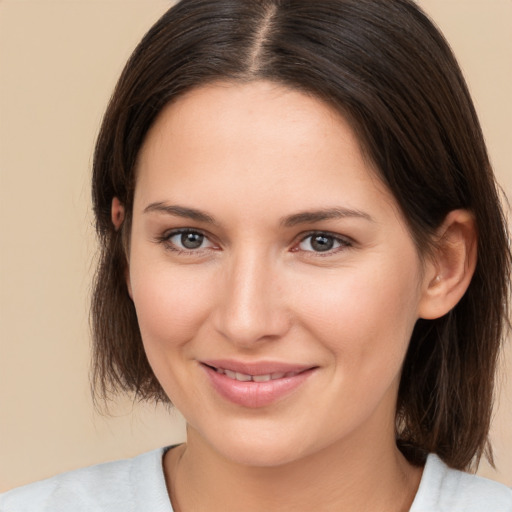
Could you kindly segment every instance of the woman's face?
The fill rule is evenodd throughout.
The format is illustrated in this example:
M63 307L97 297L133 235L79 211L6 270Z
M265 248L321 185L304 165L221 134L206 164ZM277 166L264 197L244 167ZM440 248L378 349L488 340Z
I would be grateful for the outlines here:
M143 145L138 163L131 238L128 285L133 298L148 359L161 385L188 422L190 433L231 460L253 465L275 465L289 462L330 447L394 443L394 413L401 367L414 325L421 312L427 277L396 202L364 159L352 130L341 116L316 98L265 81L246 84L218 84L196 89L169 106L161 113Z

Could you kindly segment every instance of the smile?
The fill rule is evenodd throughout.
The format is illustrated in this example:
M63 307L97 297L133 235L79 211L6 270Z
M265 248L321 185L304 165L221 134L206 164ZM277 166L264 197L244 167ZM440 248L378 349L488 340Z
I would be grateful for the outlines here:
M272 405L288 396L302 387L316 371L318 367L265 362L259 363L245 363L230 361L208 361L201 364L209 379L210 384L217 395L233 404L248 408L259 408Z
M293 377L301 372L282 372L270 373L258 375L252 375L233 371L221 368L214 368L216 372L227 376L228 378L242 382L247 382L251 381L256 382L266 382L272 380Z

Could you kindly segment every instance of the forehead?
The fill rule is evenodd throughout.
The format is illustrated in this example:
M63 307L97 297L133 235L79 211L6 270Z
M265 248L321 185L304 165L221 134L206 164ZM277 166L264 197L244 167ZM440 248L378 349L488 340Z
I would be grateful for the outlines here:
M344 118L334 109L315 96L268 81L255 81L248 83L219 82L195 88L174 100L163 109L147 136L142 149L143 154L149 144L154 150L159 143L167 144L171 135L178 144L188 147L195 143L203 146L212 140L211 128L215 127L217 142L222 138L240 143L240 133L253 136L245 139L245 144L268 142L268 146L274 148L292 143L296 148L310 138L313 130L324 135L330 130L340 128L345 132L343 138L358 147L357 141Z

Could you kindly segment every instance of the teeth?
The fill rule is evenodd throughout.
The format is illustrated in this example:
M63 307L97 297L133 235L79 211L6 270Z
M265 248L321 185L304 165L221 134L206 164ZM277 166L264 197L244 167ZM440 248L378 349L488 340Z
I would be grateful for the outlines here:
M256 375L252 377L252 380L255 382L263 382L270 381L272 377L270 374L266 374L268 375Z
M282 372L278 372L270 374L258 375L251 375L220 368L216 368L217 373L224 374L229 378L243 382L255 381L253 382L265 382L278 379L287 378L295 376L299 372L290 372L286 373Z

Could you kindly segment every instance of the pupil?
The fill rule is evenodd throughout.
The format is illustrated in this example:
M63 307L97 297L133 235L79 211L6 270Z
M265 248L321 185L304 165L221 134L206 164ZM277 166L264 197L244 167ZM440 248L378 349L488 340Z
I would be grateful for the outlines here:
M202 244L204 236L198 233L183 233L181 237L181 242L184 247L188 249L195 249L199 248Z
M334 244L334 240L330 237L319 235L312 238L311 244L314 250L321 252L331 250Z

